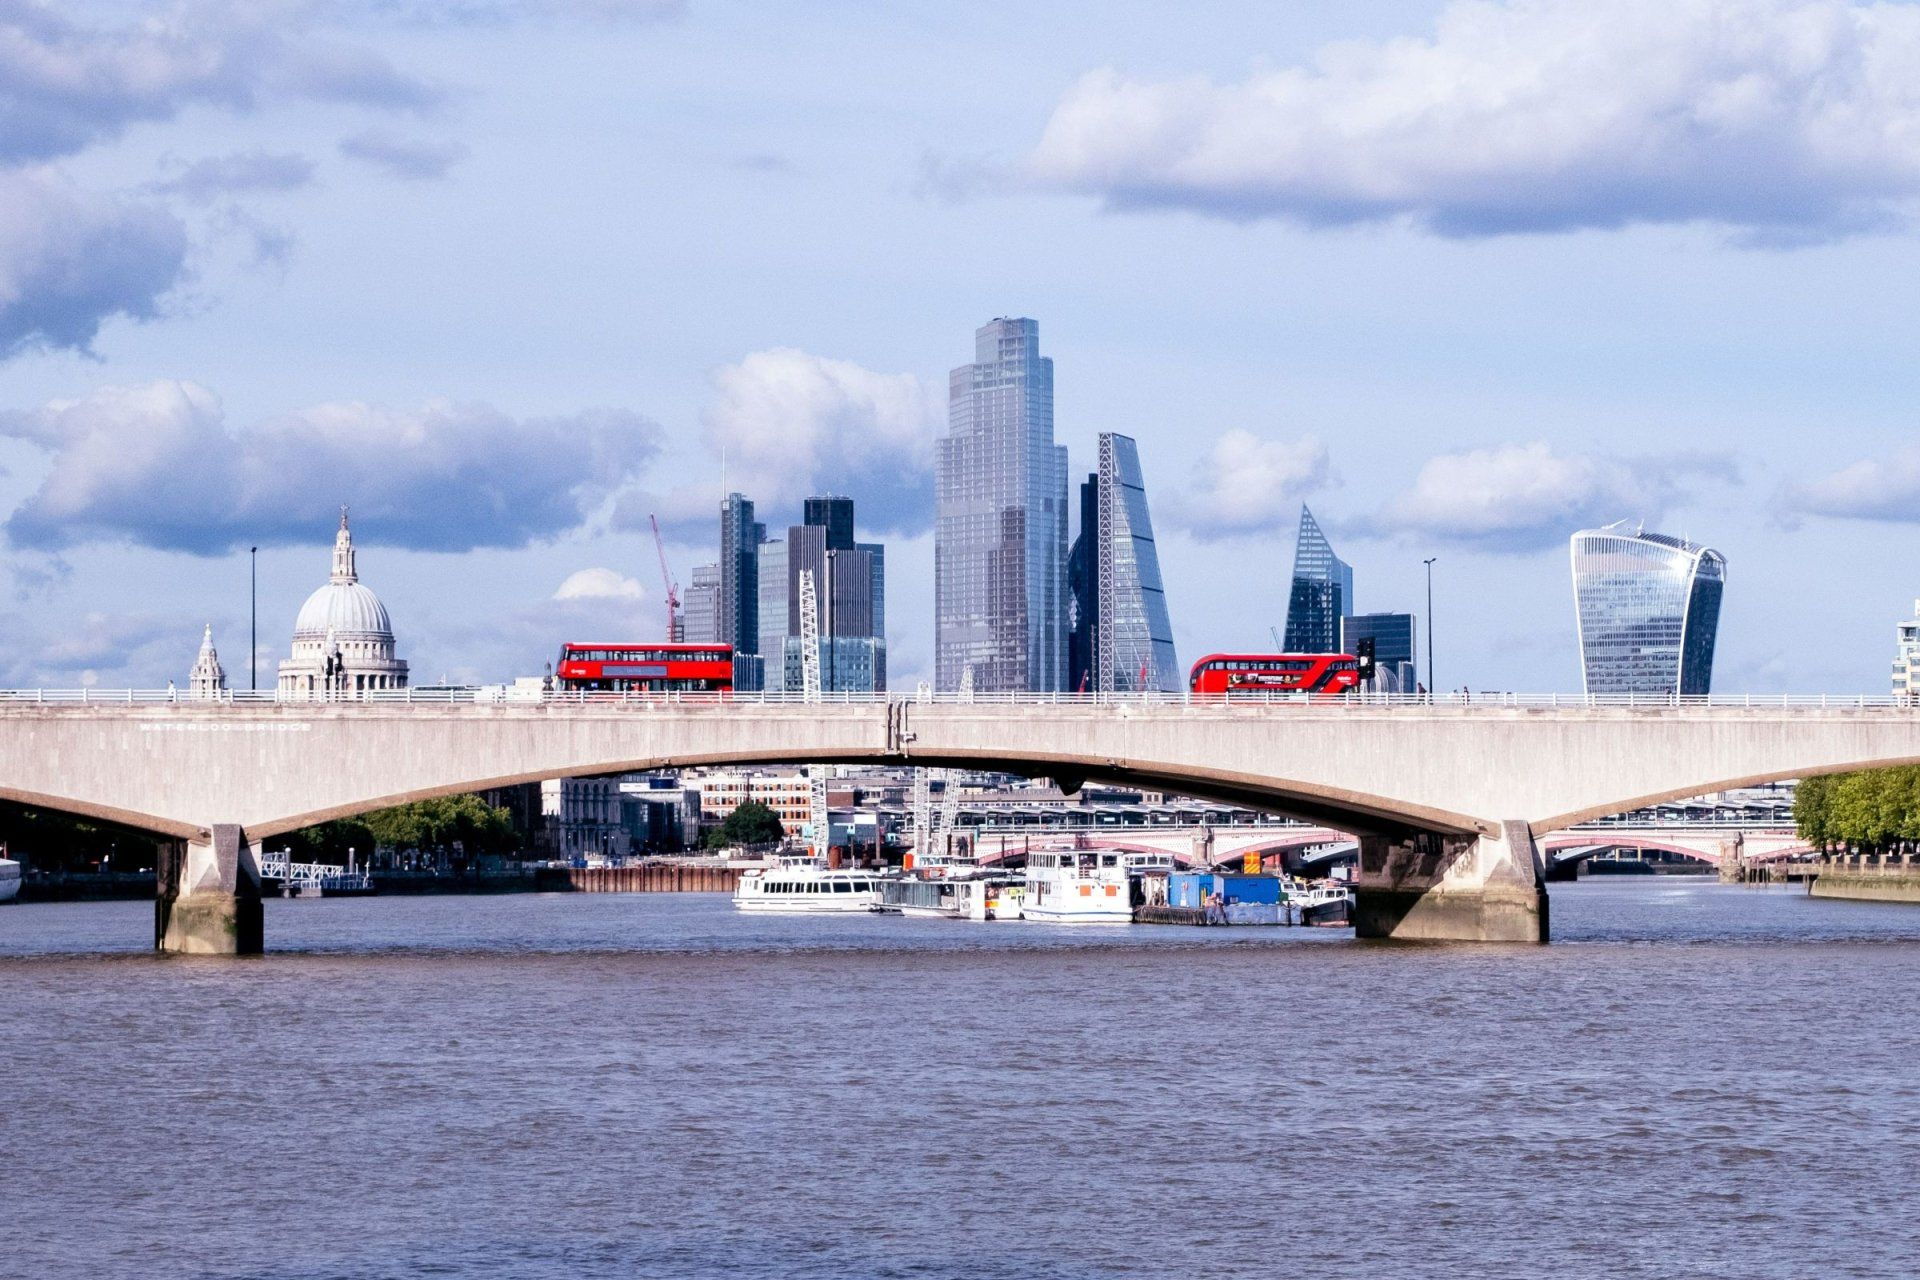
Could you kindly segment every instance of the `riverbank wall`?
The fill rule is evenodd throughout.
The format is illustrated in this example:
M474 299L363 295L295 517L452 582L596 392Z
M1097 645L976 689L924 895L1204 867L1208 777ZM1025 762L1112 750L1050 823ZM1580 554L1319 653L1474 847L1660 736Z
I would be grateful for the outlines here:
M597 892L614 893L683 892L733 893L744 871L737 867L649 863L627 867L540 868L533 875L538 892Z
M1851 858L1823 865L1809 886L1809 896L1837 899L1908 903L1920 905L1920 867L1904 856L1898 860L1869 861L1865 858Z

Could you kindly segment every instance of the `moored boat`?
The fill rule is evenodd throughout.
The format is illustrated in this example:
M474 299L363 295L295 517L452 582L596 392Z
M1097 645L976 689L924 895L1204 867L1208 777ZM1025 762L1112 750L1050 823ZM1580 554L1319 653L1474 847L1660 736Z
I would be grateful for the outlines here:
M1349 922L1353 898L1346 883L1329 880L1313 881L1288 881L1285 887L1286 903L1297 912L1299 924L1306 925L1346 926Z
M15 860L0 857L0 902L12 901L17 897L22 883L22 864Z
M877 872L828 869L820 859L808 857L782 858L775 866L744 873L731 900L737 910L767 913L867 912L878 902L881 877Z
M1046 923L1075 924L1130 924L1141 896L1140 878L1148 874L1169 872L1175 863L1170 854L1119 851L1114 849L1076 848L1031 851L1028 856L1022 907L1023 918Z

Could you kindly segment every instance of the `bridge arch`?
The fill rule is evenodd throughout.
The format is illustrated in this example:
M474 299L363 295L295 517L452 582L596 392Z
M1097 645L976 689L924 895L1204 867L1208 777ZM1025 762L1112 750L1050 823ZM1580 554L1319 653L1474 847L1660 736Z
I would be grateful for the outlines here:
M1104 762L1064 753L1024 752L1018 754L981 752L917 755L908 761L870 751L800 752L759 747L753 750L682 753L610 760L583 759L516 772L479 777L456 777L247 824L248 835L262 840L313 825L415 801L563 778L590 778L680 768L829 764L881 765L990 770L1031 778L1053 778L1071 794L1090 781L1162 791L1240 806L1353 831L1398 835L1422 830L1465 836L1486 825L1465 814L1373 796L1346 788L1161 762Z

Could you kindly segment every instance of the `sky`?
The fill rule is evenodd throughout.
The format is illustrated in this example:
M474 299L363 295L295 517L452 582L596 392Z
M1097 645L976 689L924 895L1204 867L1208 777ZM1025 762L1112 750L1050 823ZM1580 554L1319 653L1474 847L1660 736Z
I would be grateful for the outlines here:
M361 577L385 600L416 682L536 675L565 639L658 635L665 607L647 516L660 516L677 580L716 555L719 495L739 488L781 529L809 491L851 492L865 536L888 542L890 675L903 688L932 670L931 461L951 368L971 358L973 329L997 315L1033 316L1055 368L1057 437L1084 473L1101 430L1138 440L1181 659L1264 648L1283 619L1299 506L1308 503L1355 574L1358 609L1426 612L1424 559L1432 556L1437 684L1537 692L1579 689L1567 536L1623 517L1714 545L1729 561L1714 691L1884 693L1896 625L1920 597L1920 289L1920 6L1818 0L1454 0L922 5L644 0L345 0L164 4L0 2L0 685L110 688L183 682L209 622L233 684L247 684L249 547L258 546L260 673L269 687L301 600L325 580L338 506L352 506Z

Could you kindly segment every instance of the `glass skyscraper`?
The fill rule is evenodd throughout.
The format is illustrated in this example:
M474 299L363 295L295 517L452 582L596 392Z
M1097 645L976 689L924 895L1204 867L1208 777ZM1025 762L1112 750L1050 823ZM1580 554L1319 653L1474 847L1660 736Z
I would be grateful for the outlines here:
M1351 567L1337 557L1310 510L1303 503L1298 533L1292 581L1287 610L1284 649L1294 653L1335 653L1341 651L1341 619L1353 611L1353 580Z
M1394 693L1413 693L1416 687L1417 625L1413 614L1386 612L1344 616L1340 621L1341 633L1340 652L1357 655L1362 640L1373 640L1376 670L1371 691Z
M1589 695L1654 694L1708 695L1726 567L1725 558L1712 549L1621 521L1603 528L1575 533L1570 540L1584 689Z
M821 677L823 691L874 692L886 690L886 647L884 625L884 545L854 541L854 504L852 498L825 496L804 499L802 524L788 527L785 538L760 544L757 597L759 650L766 663L767 688L797 692L801 689L800 573L811 572L816 586L817 623L821 642Z
M1049 691L1067 685L1067 457L1053 439L1052 361L1039 354L1037 322L1024 318L998 318L976 331L976 361L951 372L948 433L939 443L936 465L936 687L955 690L970 668L975 688L985 691Z
M1099 468L1081 488L1081 528L1070 557L1069 577L1074 599L1069 673L1073 689L1100 692L1150 690L1177 691L1182 685L1136 445L1130 437L1105 432L1099 436Z

